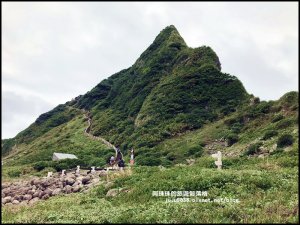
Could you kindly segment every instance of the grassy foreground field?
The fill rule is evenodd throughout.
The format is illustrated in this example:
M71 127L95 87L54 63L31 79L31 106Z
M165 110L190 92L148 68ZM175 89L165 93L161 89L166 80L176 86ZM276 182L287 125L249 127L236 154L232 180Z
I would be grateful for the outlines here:
M102 184L93 188L87 193L75 193L65 196L52 197L48 200L39 202L33 206L8 206L2 207L2 223L9 223L269 223L297 223L299 214L298 209L298 163L297 159L298 151L292 150L288 152L282 152L271 156L267 159L257 158L236 158L224 159L224 169L219 171L214 168L213 159L205 157L200 158L192 165L179 165L171 168L155 167L136 167L123 173L111 174L108 181L113 184L108 186L105 178ZM207 196L195 197L188 197L190 202L166 202L166 198L173 199L182 197L153 196L153 191L207 191ZM209 199L213 200L222 198L231 200L236 199L240 202L192 202L194 198ZM122 188L118 195L114 197L106 196L107 191L115 188Z

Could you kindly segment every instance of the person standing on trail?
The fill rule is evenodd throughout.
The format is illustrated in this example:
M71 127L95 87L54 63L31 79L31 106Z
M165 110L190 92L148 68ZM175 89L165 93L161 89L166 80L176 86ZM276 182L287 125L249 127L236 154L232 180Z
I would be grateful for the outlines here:
M120 169L120 170L124 170L125 164L124 160L122 158L118 163L118 165Z
M130 164L133 165L134 163L134 149L132 148L130 152L131 152L130 160Z
M119 148L117 147L116 153L117 152L116 158L116 162L118 162L123 159L122 153L121 152Z
M115 161L115 157L113 156L111 156L110 159L110 164L112 167Z

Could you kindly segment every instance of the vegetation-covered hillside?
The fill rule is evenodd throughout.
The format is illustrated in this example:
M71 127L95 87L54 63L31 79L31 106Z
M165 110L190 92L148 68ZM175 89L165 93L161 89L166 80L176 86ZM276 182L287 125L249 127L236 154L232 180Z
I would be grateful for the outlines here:
M215 121L230 113L235 111L237 107L248 101L249 97L240 81L235 77L221 72L221 67L218 57L210 47L203 46L195 49L189 48L179 34L175 27L171 25L163 30L149 47L139 58L134 65L113 75L99 84L85 95L79 96L73 100L57 107L51 111L40 116L32 125L12 139L2 141L2 155L6 154L16 145L29 144L34 142L44 134L54 128L71 120L80 113L80 109L90 110L92 118L91 132L97 136L102 136L125 151L131 147L139 148L143 147L152 148L164 140L185 132L200 128L205 124Z
M90 165L98 161L101 166L106 163L106 158L111 154L104 145L83 135L83 131L87 125L87 121L83 116L84 110L88 110L92 120L90 132L96 136L101 136L115 145L120 145L121 149L125 154L130 147L136 148L137 158L140 165L170 165L182 162L190 157L198 157L202 156L206 146L213 145L213 140L220 139L227 145L228 152L235 155L246 150L251 143L257 143L257 148L277 143L275 139L283 134L282 129L296 129L298 104L298 93L292 92L283 96L279 101L260 102L258 98L248 94L241 83L236 77L221 72L221 65L217 56L211 48L205 46L193 49L187 46L173 25L163 29L154 41L131 67L113 75L100 83L89 92L55 108L49 112L43 114L31 125L12 139L2 140L2 155L8 155L6 163L16 165L32 163L51 160L52 153L56 151L79 154L83 165ZM176 147L177 140L182 140Z
M298 92L290 91L275 101L262 101L257 97L247 93L241 82L234 76L221 72L221 64L215 52L209 47L189 48L179 34L175 27L171 25L165 28L132 66L117 73L102 81L90 91L43 114L30 126L13 138L2 140L2 181L28 180L33 176L44 176L50 171L59 171L80 165L84 167L105 166L109 157L115 154L114 150L85 132L102 137L120 148L127 164L125 172L113 172L104 177L100 177L100 184L87 192L73 193L65 196L59 195L31 206L5 205L2 210L3 221L7 223L253 223L297 223L299 216L298 195L299 117ZM174 203L166 202L166 196L153 196L153 191L203 191L209 193L204 199L235 199L239 202L178 202ZM78 155L78 160L52 161L52 152L63 152ZM217 170L211 154L221 150L223 163L222 170ZM135 150L135 165L128 169L129 150L132 146ZM107 194L112 190L117 193L113 198ZM87 114L91 120L90 128Z

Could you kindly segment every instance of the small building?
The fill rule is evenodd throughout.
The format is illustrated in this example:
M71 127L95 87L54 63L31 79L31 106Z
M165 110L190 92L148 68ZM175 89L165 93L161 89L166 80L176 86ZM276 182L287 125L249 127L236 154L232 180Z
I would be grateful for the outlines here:
M53 155L52 160L55 161L61 160L64 159L77 159L77 158L74 154L58 153L53 153Z

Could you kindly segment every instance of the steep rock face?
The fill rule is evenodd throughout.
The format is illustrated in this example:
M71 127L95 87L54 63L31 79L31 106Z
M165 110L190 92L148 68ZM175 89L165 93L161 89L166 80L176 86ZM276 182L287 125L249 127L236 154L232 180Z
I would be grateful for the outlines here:
M249 97L241 82L235 77L221 72L221 64L217 55L210 47L204 46L195 49L189 48L175 27L171 25L162 30L151 45L145 50L132 66L117 73L102 81L90 91L40 116L30 127L18 134L16 138L4 142L6 153L16 144L31 142L54 127L69 121L76 115L80 114L82 109L90 110L92 119L91 133L103 136L112 143L126 149L133 146L140 147L152 147L161 141L184 131L198 128L207 122L215 120L230 112L235 111L236 107Z

